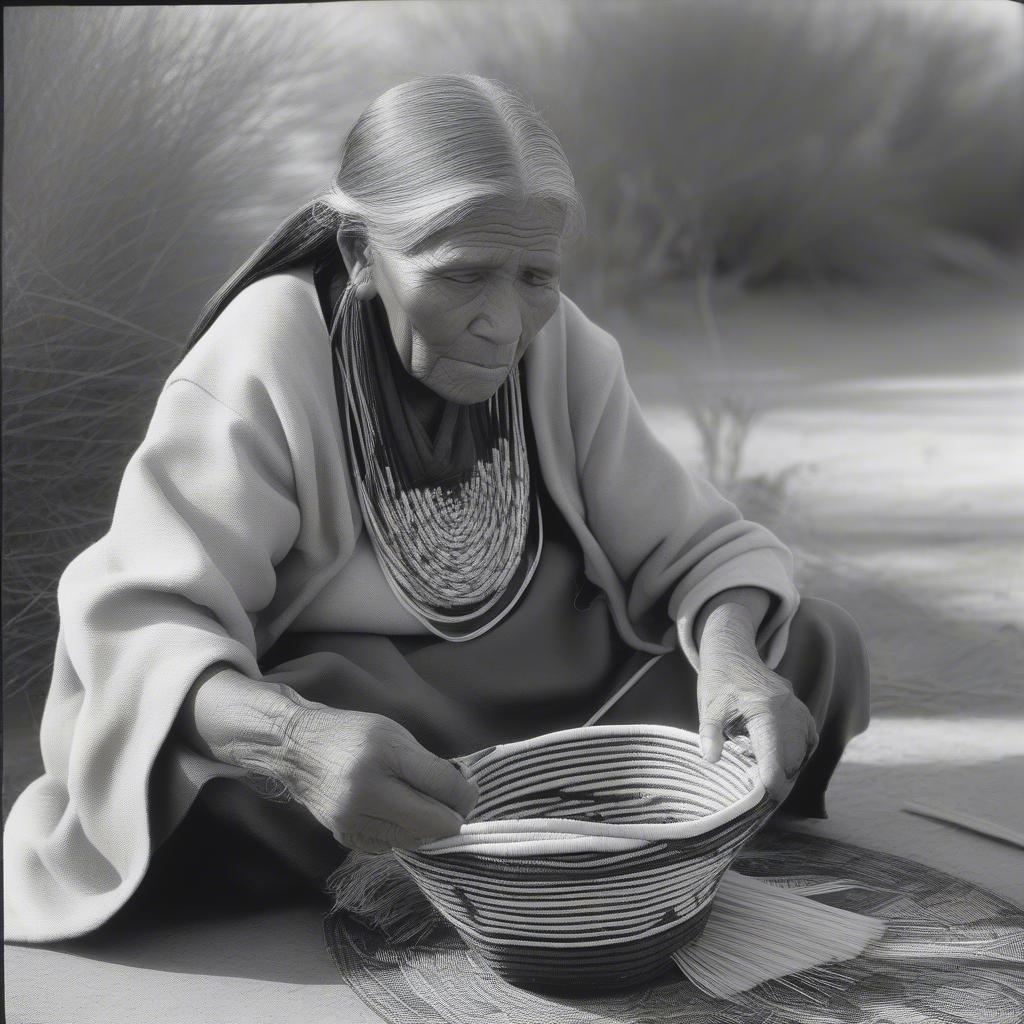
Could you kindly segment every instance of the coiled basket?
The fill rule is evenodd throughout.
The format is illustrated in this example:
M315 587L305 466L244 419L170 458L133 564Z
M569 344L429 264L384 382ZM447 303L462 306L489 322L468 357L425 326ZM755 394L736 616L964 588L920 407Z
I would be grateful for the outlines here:
M459 835L395 854L434 907L497 973L516 985L546 990L606 992L651 981L669 967L672 954L702 934L718 883L743 844L761 828L778 804L763 789L753 755L730 739L714 765L702 760L696 733L657 725L610 725L576 728L489 748L455 760L480 788L480 799Z

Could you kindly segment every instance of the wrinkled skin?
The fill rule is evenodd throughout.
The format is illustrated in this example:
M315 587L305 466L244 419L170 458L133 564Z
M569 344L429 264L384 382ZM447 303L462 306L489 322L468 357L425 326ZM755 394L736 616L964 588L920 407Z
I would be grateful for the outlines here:
M355 238L339 233L338 244L359 298L365 300L379 294L385 308L396 347L404 368L435 395L463 405L484 401L493 395L558 306L562 218L537 202L497 201L452 228L435 234L410 254L400 253L372 239Z
M561 220L541 204L496 202L487 209L428 239L413 253L398 253L376 240L338 233L338 245L360 300L381 296L401 363L423 387L413 398L426 422L443 399L463 404L481 402L493 395L559 305ZM401 725L383 716L336 709L308 702L292 690L223 676L206 681L195 699L187 728L198 748L223 761L266 773L280 780L344 846L372 852L417 846L425 841L456 834L477 800L477 789L452 764L431 754ZM697 686L702 746L709 762L720 757L726 726L745 725L766 789L781 802L818 741L813 719L788 682L764 665L755 648L755 622L761 621L769 596L755 588L736 588L711 600L700 643L701 666Z
M252 680L230 671L214 675L187 698L184 726L194 746L209 757L277 780L344 846L369 852L382 852L392 847L413 848L423 842L456 834L478 798L477 786L448 761L429 752L401 725L385 716L335 708L306 700L292 688L276 682Z
M728 725L731 734L740 726L744 727L766 789L780 804L792 788L800 769L805 765L818 743L817 727L808 708L795 694L791 683L766 666L757 653L754 643L755 627L748 610L737 604L727 604L715 609L708 618L700 646L701 666L697 682L697 691L701 744L705 758L712 763L719 759L724 742L724 730Z
M294 740L286 742L278 770L291 795L300 800L343 846L368 852L384 852L393 847L411 849L425 841L456 834L478 799L477 785L466 779L452 763L428 752L403 726L384 716L341 710L302 701L303 707L293 721Z

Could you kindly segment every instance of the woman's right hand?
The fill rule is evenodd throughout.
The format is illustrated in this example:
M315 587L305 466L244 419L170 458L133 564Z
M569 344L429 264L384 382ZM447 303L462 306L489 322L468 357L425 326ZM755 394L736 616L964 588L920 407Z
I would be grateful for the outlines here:
M213 666L190 690L176 724L181 736L200 754L274 778L345 846L369 852L383 852L393 847L409 849L425 841L455 835L477 801L478 788L450 762L431 754L400 724L382 715L337 709L308 701L290 687L275 682L252 680L230 667Z
M430 753L400 724L382 715L337 709L306 701L293 692L290 696L297 706L286 726L283 741L276 755L274 773L293 795L346 847L376 853L395 847L409 849L429 840L455 835L478 798L478 788L451 763Z

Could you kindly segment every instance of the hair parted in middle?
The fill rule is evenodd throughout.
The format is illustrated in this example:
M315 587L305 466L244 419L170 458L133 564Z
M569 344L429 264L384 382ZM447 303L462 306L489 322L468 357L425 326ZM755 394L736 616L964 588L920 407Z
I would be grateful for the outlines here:
M257 280L336 250L339 229L365 237L407 254L431 237L497 199L547 204L561 216L563 237L568 240L582 233L586 216L567 158L555 134L542 117L518 92L501 82L467 73L420 76L392 87L372 101L359 116L342 143L339 168L329 187L290 216L249 258L208 303L188 340L186 352L241 290Z

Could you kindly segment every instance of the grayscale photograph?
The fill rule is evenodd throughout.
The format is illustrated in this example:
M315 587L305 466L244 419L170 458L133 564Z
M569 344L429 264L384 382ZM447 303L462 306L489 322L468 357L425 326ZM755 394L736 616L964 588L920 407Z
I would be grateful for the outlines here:
M371 0L256 5L5 6L3 16L2 568L4 1001L11 1024L1022 1024L1024 995L1024 7L1008 0Z

